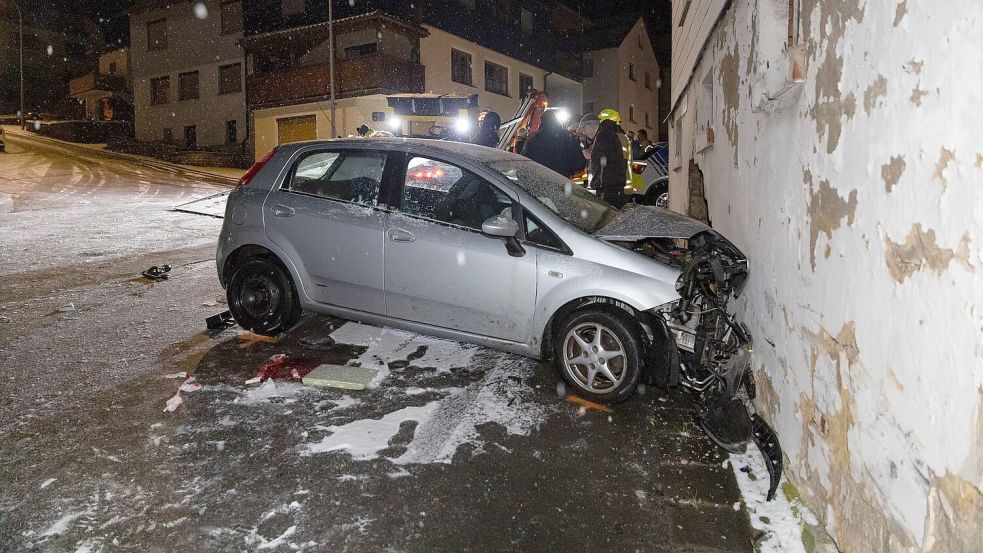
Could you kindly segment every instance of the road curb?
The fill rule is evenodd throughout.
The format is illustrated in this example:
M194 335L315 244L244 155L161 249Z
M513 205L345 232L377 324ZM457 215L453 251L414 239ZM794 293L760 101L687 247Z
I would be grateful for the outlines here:
M6 130L7 135L14 138L41 142L92 155L123 160L160 171L192 178L217 185L233 186L238 182L238 178L210 172L206 170L192 169L181 165L137 155L109 150L88 148L82 145L34 134L27 131L18 130L16 131Z

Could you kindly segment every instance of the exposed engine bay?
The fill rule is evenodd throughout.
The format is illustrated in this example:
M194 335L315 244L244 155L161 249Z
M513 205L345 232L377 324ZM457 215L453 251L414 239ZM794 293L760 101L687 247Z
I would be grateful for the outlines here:
M681 385L695 394L699 407L699 422L708 436L728 452L743 453L750 441L754 441L763 455L771 479L767 500L774 498L782 472L782 453L776 434L755 411L752 403L756 393L755 381L749 364L753 343L748 329L728 311L729 301L740 296L747 282L749 271L746 257L738 248L714 230L698 221L655 207L640 206L627 209L627 215L602 231L605 239L680 270L681 274L676 283L679 300L654 310L649 322L656 339L660 326L666 346L667 358L655 360L660 365L669 367L665 382L670 386Z

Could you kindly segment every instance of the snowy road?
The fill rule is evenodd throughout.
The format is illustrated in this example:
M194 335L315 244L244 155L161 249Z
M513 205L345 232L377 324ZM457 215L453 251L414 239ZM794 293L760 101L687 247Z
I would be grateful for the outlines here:
M204 317L224 309L223 292L216 280L213 256L220 218L169 211L176 205L223 189L125 163L11 139L0 159L0 509L0 550L105 551L120 549L184 551L271 550L402 551L751 551L753 535L735 478L723 455L698 430L687 395L652 390L607 412L569 402L551 367L505 353L311 315L278 342L256 340L234 328L213 334L204 330ZM380 368L380 379L366 391L356 392L311 388L285 381L245 384L277 353L298 364L347 363ZM179 371L194 376L175 412L164 413L165 401L175 395L183 380L164 377ZM164 262L174 267L171 279L154 284L138 276L143 269Z

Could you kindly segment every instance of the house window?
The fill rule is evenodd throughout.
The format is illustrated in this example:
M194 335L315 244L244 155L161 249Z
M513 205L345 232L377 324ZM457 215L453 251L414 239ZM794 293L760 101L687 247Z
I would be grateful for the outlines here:
M586 57L584 60L584 66L583 64L584 72L583 71L584 77L590 78L588 77L593 77L593 59L590 57Z
M491 62L485 61L485 90L494 93L509 97L508 78L508 68Z
M282 13L284 16L288 16L297 14L301 14L305 12L305 0L282 0L281 5Z
M629 109L629 118L628 116L629 122L635 123L634 106L630 104Z
M473 86L472 69L472 55L455 49L451 50L451 73L452 81L470 86Z
M173 135L173 128L164 128L162 131L162 139L164 143L170 144L174 142Z
M190 100L199 98L199 71L193 71L179 74L179 100Z
M168 40L166 19L158 19L147 23L147 37L148 51L162 50L168 48Z
M219 94L225 94L242 92L242 75L240 62L234 64L224 65L219 67Z
M533 77L519 72L519 79L520 97L525 98L534 87L533 81Z
M159 105L169 103L169 76L163 76L150 79L150 101L151 105Z
M651 128L650 121L650 116L648 112L644 112L644 119L645 127L647 128Z
M235 0L221 3L221 34L233 34L241 32L243 27L243 23L242 4L240 0Z
M644 48L643 45L642 35L640 33L637 37L637 41L639 49L643 49Z
M651 89L651 86L650 73L646 71L644 75L644 84L647 89Z
M226 123L226 143L232 144L237 142L237 120L227 120Z
M526 8L522 8L520 16L520 23L521 29L524 33L529 34L533 34L534 30L534 13L530 10Z
M117 62L113 61L109 63L108 73L114 75L116 74L117 70Z
M377 43L369 43L365 44L347 47L344 50L346 59L350 59L375 54L377 51Z
M635 67L633 63L629 63L628 68L628 78L633 81L637 80L636 79L635 72Z

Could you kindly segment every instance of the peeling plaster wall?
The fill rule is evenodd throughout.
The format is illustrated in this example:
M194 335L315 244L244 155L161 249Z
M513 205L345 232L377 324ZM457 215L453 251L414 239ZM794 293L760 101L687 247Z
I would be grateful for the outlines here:
M788 28L788 0L734 0L714 31L672 116L671 208L685 213L688 160L694 159L704 174L711 221L748 255L753 273L739 309L755 337L754 364L759 382L758 407L775 426L787 456L787 471L844 552L979 552L983 546L983 230L983 1L953 0L944 3L885 0L801 0L800 40L807 47L805 81L784 105L753 107L769 71L781 71ZM710 146L695 138L701 82L711 73L714 141Z

